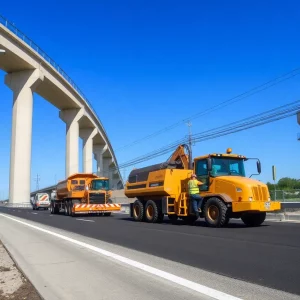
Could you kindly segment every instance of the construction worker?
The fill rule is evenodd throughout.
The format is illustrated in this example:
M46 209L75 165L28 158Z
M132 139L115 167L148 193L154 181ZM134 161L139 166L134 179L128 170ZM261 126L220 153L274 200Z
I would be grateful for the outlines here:
M191 178L188 182L188 189L189 197L192 202L192 206L195 214L198 219L199 215L199 212L201 212L201 206L203 199L200 195L199 186L203 184L202 182L197 180L196 178L196 174L193 174L192 173Z

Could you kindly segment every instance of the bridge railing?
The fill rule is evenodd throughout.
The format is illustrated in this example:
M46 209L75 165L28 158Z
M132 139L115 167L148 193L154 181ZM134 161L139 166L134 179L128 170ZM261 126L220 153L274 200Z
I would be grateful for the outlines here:
M92 105L83 92L75 83L67 73L44 51L33 41L28 37L13 24L0 14L0 24L4 25L4 26L16 35L28 45L41 56L45 59L44 60L50 64L73 88L86 102L92 111L99 121L100 124L102 128L105 133L107 139L107 143L108 143L111 149L112 149L112 147L110 141L109 141L107 133L98 115ZM118 170L118 165L117 168Z

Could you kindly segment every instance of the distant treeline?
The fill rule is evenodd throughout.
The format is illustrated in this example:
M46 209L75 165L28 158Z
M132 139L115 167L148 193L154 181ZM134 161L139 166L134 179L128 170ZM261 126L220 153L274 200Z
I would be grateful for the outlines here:
M276 190L300 190L300 179L291 178L287 177L284 177L279 180L276 185ZM269 190L273 190L274 188L274 184L267 182L267 183Z

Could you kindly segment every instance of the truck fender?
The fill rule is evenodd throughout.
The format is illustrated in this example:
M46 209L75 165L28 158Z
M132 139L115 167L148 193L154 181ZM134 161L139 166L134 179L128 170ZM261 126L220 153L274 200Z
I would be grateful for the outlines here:
M226 194L225 193L222 193L218 194L212 194L206 195L202 198L204 198L204 200L210 199L208 198L216 197L222 199L225 203L229 203L233 202L232 198Z

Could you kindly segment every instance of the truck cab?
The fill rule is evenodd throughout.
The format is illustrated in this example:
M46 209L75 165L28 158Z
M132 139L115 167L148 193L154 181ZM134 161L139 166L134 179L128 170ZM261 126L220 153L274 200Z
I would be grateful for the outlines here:
M251 159L241 155L231 154L232 149L228 148L226 154L215 153L198 157L194 159L194 171L197 176L197 179L203 183L200 187L200 195L207 199L215 195L220 198L230 207L231 217L242 217L242 212L245 217L245 213L264 213L266 212L280 209L280 204L277 202L271 202L269 191L267 185L257 180L246 177L245 167L244 162ZM261 165L259 159L252 159L256 160L257 168L257 174L253 174L249 176L261 174ZM208 210L208 218L214 219L213 214L213 208L210 213Z
M111 196L111 192L109 186L109 179L105 177L100 177L98 178L94 178L86 185L85 200L87 203L92 204L99 204L112 203L111 199L110 198Z

